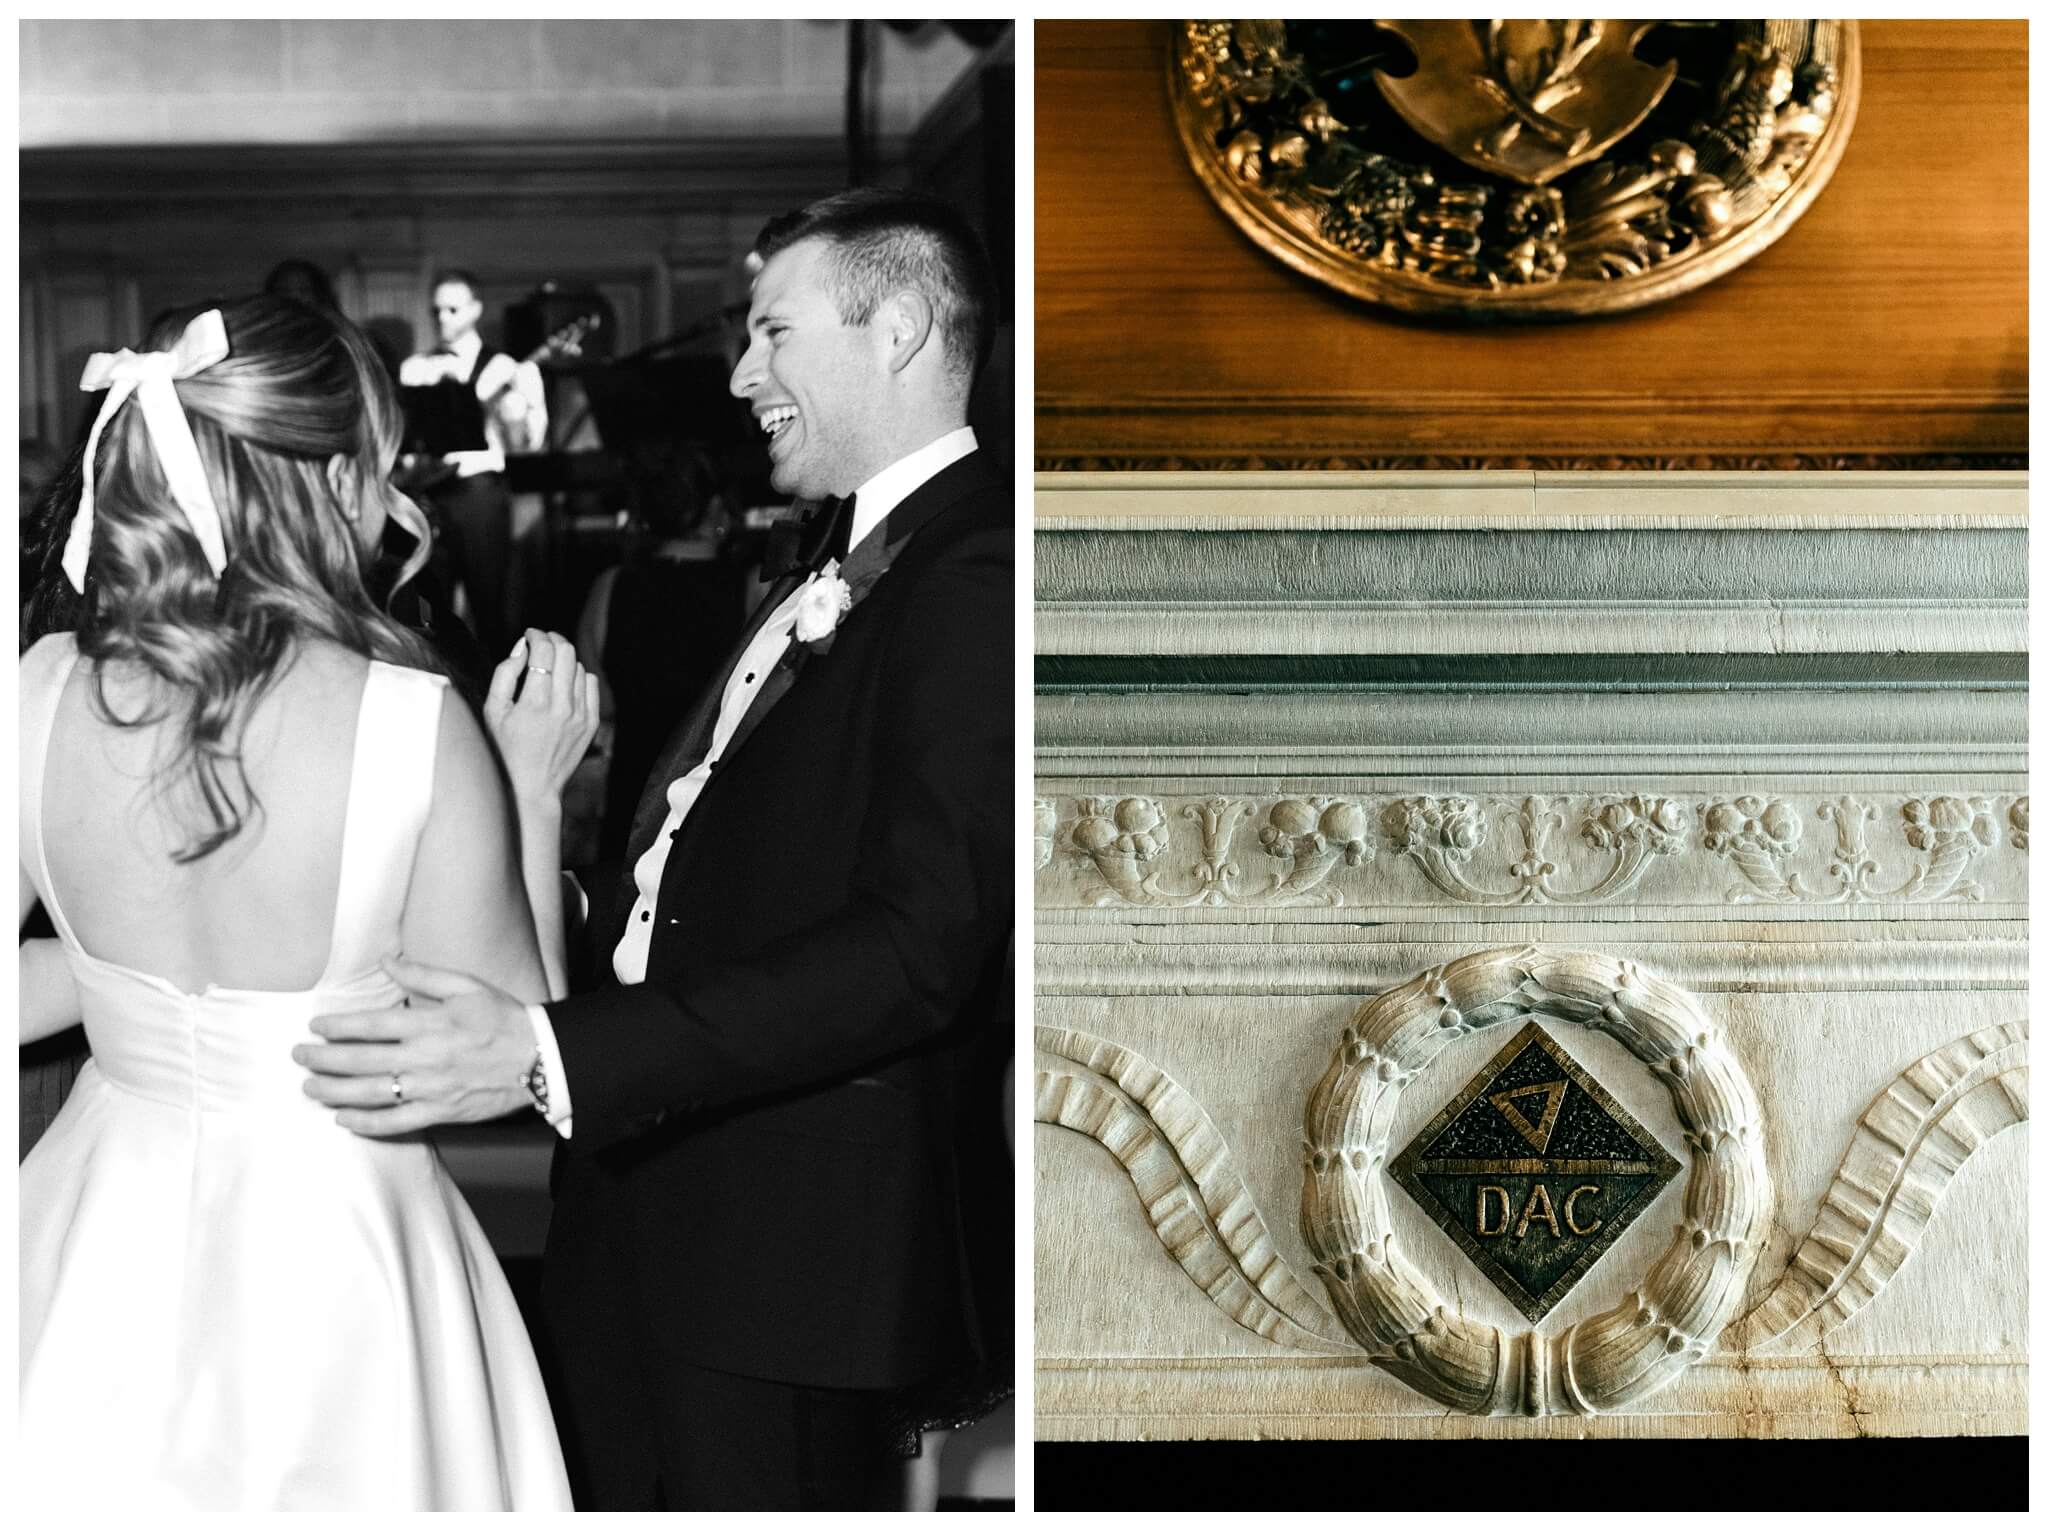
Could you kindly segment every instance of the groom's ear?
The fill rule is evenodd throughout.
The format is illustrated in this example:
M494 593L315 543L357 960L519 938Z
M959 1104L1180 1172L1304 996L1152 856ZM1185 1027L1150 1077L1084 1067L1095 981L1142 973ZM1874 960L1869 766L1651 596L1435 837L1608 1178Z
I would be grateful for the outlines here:
M935 339L935 318L932 303L924 294L912 289L906 289L892 295L884 304L882 314L886 367L892 373L900 372Z

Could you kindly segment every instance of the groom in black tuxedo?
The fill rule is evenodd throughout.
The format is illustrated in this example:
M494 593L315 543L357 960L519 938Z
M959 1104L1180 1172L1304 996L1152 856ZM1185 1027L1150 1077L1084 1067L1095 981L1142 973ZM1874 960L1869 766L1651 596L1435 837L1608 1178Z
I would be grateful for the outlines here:
M843 497L813 522L806 555L770 589L728 668L672 739L640 802L621 884L592 922L611 983L532 1008L464 976L402 966L413 1008L318 1022L331 1045L302 1050L319 1095L355 1130L380 1136L537 1105L562 1134L543 1284L568 1456L582 1508L851 1508L885 1504L893 1482L883 1423L905 1391L974 1366L982 1327L1006 1329L1007 1313L977 1313L970 1289L959 1134L964 1119L997 1110L993 1089L964 1094L972 1060L1008 1036L1014 854L1012 494L965 426L969 389L990 337L992 280L974 235L950 207L905 192L846 192L770 222L756 244L748 347L731 380L766 435L776 488L803 498Z

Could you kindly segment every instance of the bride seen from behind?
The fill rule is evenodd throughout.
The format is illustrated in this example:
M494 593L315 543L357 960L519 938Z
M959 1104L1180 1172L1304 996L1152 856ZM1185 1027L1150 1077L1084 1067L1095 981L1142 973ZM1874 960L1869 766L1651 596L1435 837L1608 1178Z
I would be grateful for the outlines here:
M427 1141L357 1138L306 1096L289 1051L315 1015L400 1000L383 964L399 956L479 973L526 999L561 992L564 942L541 762L576 756L596 723L591 687L572 660L515 697L517 652L493 683L493 722L534 818L523 837L490 743L421 640L375 607L363 576L388 516L424 533L419 511L387 485L400 433L396 402L372 350L344 319L268 296L158 327L155 351L94 358L86 382L106 389L64 567L86 596L79 631L42 639L20 666L21 916L41 901L60 938L23 946L23 1042L83 1018L93 1055L58 1118L21 1167L21 1461L32 1499L209 1508L568 1508L559 1451L529 1341L493 1253Z

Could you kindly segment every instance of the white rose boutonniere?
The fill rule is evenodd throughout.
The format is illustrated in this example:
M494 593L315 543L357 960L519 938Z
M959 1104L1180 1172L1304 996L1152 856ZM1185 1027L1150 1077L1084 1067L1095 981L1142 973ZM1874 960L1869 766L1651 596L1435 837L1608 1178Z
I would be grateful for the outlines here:
M814 644L831 636L853 605L852 593L846 581L839 577L837 560L831 560L825 565L799 595L795 615L794 637L800 642Z

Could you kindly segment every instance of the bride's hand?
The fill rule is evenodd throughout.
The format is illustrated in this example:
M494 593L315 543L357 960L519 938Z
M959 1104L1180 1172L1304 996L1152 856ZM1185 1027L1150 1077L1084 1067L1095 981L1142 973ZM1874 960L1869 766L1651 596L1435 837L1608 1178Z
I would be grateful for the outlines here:
M559 635L530 628L493 673L483 711L486 726L504 761L516 799L531 803L554 801L587 751L599 722L597 680L577 661L572 643Z

